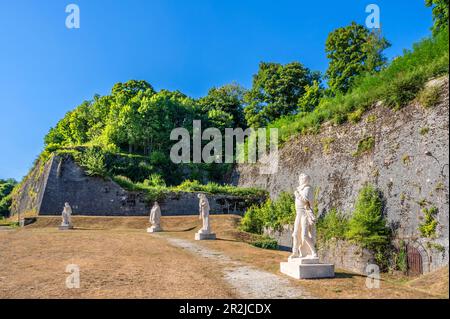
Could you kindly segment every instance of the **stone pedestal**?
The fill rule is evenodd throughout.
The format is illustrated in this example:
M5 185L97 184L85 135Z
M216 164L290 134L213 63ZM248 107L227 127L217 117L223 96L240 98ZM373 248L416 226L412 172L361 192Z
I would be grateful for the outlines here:
M319 258L314 258L305 257L303 258L289 258L287 262L280 262L280 271L285 274L294 278L299 279L307 279L328 278L332 278L335 276L334 271L334 264L323 264L319 263Z
M61 225L57 228L60 230L70 230L74 228L72 225Z
M216 238L216 234L214 233L205 233L197 232L195 235L195 240L215 240Z
M152 226L148 228L147 227L147 231L148 233L161 232L162 230L162 228L158 226Z

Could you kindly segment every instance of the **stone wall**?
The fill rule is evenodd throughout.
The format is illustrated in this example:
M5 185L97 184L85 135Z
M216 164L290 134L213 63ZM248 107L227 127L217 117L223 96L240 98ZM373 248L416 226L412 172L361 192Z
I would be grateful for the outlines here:
M422 257L429 265L426 269L432 270L448 264L449 256L449 119L448 78L442 78L427 85L442 85L442 94L439 105L426 109L414 103L396 112L380 105L365 114L358 123L348 123L336 126L329 123L323 125L318 134L292 137L280 150L278 172L271 175L260 175L258 165L240 164L233 174L233 183L240 186L256 186L266 189L275 198L283 191L293 192L298 183L299 173L307 173L312 177L319 213L324 214L332 208L336 208L348 214L352 213L353 206L359 191L365 183L370 182L383 192L386 216L398 239L402 239L408 244L421 247ZM423 208L436 207L438 224L435 238L423 238L418 227L424 220ZM362 154L356 154L359 142L368 137L374 138L374 148Z
M38 215L60 215L65 202L70 203L74 215L117 216L148 216L152 204L146 199L146 195L141 192L131 192L125 190L109 178L87 176L83 169L75 163L71 156L53 156L46 164L38 163L23 183L21 189L13 199L14 204L12 210L12 214L31 212ZM187 215L198 214L198 202L197 193L181 192L171 192L164 195L159 201L162 215ZM207 194L210 204L212 214L242 214L248 206L263 199L251 199L225 195L217 195Z

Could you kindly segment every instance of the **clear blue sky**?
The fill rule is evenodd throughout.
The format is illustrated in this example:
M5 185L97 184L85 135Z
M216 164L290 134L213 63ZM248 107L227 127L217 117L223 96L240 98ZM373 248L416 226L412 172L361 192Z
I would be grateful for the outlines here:
M44 134L68 111L95 94L107 94L114 83L135 79L145 79L156 88L178 89L195 98L206 94L208 88L235 81L247 87L251 85L252 75L256 72L260 61L267 61L285 63L296 60L315 70L325 71L327 67L324 45L328 33L334 29L348 24L353 20L363 24L366 18L365 7L372 2L380 6L384 34L393 45L386 53L391 58L402 53L403 48L410 48L413 43L430 34L429 28L432 24L431 9L424 7L424 0L313 1L287 0L270 1L266 0L118 0L50 0L44 1L0 0L0 178L23 178L42 149ZM65 26L65 8L70 2L80 6L81 20L80 29L69 30Z

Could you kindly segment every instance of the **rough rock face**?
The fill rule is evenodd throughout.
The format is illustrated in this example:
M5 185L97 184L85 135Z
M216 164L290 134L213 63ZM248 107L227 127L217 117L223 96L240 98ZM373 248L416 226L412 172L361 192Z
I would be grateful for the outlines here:
M112 180L99 177L87 176L82 168L77 165L70 157L53 156L46 164L38 163L22 184L21 188L13 198L12 214L31 212L40 215L60 215L65 202L69 202L75 215L116 216L145 216L149 214L152 203L147 200L145 194L138 192L130 192L125 190ZM177 193L170 193L159 200L162 215L187 215L198 214L198 199L196 193L181 192ZM255 202L249 199L225 195L207 195L210 203L212 214L239 214L244 212L247 207Z
M421 254L424 272L448 264L449 244L449 120L448 77L439 81L443 91L441 99L437 106L425 109L416 102L396 112L380 105L366 113L358 123L348 123L340 126L324 125L319 134L296 136L289 141L280 149L278 172L271 175L260 175L258 165L240 164L234 173L233 182L240 186L259 186L269 191L272 197L276 198L281 191L293 192L298 183L299 173L308 173L312 178L316 193L315 197L320 213L325 213L332 208L351 214L358 192L366 182L370 182L382 191L385 203L385 214L395 232L397 239L401 239ZM433 207L437 208L438 212L436 217L438 224L435 238L423 238L418 226L424 222L424 208L429 209ZM373 147L358 153L358 143L373 140Z

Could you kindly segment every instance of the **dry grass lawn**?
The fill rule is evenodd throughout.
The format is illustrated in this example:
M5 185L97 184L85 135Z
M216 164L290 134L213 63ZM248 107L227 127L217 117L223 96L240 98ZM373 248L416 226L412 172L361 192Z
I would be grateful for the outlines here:
M201 224L197 216L163 217L162 226L165 231L157 236L146 233L147 217L73 217L75 231L58 231L57 226L60 222L60 217L39 217L37 221L23 229L0 232L0 298L231 298L238 297L223 279L223 270L215 263L168 244L165 237L193 240L194 233ZM292 284L301 286L314 296L327 298L448 298L448 268L410 281L390 275L382 275L381 289L367 289L365 283L365 277L341 270L336 270L336 278L315 280L291 280ZM212 229L216 231L218 240L196 242L198 244L222 253L234 260L283 276L279 271L279 262L287 258L288 252L259 249L246 243L250 236L237 230L239 216L212 216ZM68 264L77 264L81 268L81 289L67 289L65 285L66 274L65 269Z

